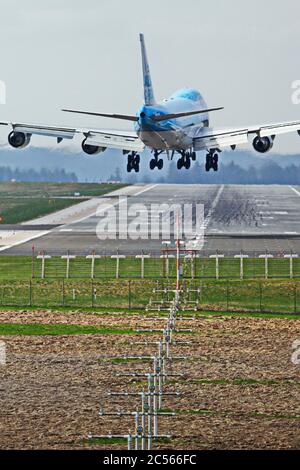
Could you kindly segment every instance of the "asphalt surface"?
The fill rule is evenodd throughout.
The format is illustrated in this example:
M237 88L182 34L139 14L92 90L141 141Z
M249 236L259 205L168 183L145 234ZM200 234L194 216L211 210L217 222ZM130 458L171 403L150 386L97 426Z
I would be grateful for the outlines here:
M168 223L170 206L180 204L194 204L193 212L186 216L185 221L189 219L195 223L196 217L195 204L204 205L204 223L200 224L193 239L189 244L190 248L202 248L202 254L212 254L217 251L226 254L238 254L241 250L249 254L269 252L274 254L294 252L300 254L300 188L288 186L232 186L210 185L139 185L100 198L94 198L88 213L83 218L79 207L69 209L68 216L64 224L64 215L57 214L48 219L27 222L29 227L43 232L29 240L1 249L1 254L31 254L33 244L36 251L44 251L50 254L88 254L95 250L98 254L118 251L125 254L135 254L141 252L159 254L162 247L161 241L169 238L166 234L162 234L155 217L159 205L163 213L163 220ZM124 198L127 194L128 211L122 212L121 219L124 227L134 228L136 223L141 234L145 239L125 239L126 233L121 230L121 235L124 239L112 239L115 235L114 221L118 219L118 211L121 206L125 210ZM104 224L104 215L107 223L105 228L111 239L99 239L97 232L102 233L98 224ZM176 216L171 211L171 239L176 231ZM201 224L204 229L204 239L202 244ZM107 216L107 204L110 204L110 212ZM134 213L132 209L138 209L140 213ZM152 225L148 224L152 215ZM149 216L146 224L145 214ZM119 194L123 198L120 204ZM20 230L19 226L11 229ZM165 203L169 206L160 206ZM152 205L153 212L149 211ZM139 221L135 218L139 215Z

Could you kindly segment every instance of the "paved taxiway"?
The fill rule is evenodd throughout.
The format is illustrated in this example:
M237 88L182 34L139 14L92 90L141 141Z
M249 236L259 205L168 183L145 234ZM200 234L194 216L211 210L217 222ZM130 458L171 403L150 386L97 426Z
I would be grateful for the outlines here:
M36 250L55 254L65 254L66 252L87 254L94 250L100 253L118 250L128 254L142 251L159 253L161 249L161 240L99 240L96 233L96 226L103 215L108 202L117 209L120 202L119 196L127 196L129 211L132 204L142 204L142 211L150 208L151 204L159 204L196 203L204 205L205 221L205 237L203 251L209 254L218 250L223 253L236 254L242 250L249 253L261 253L267 250L274 253L288 252L293 251L300 254L300 188L288 186L243 186L201 185L139 185L128 187L102 197L92 199L49 216L30 221L23 225L6 229L9 236L5 238L5 227L1 234L0 251L4 254L30 254L34 244Z

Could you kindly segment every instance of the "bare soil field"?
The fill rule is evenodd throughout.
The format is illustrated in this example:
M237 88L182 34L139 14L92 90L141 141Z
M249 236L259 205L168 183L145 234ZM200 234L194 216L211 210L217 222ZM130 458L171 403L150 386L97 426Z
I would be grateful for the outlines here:
M178 411L177 417L159 418L159 433L170 433L175 436L171 442L154 444L156 448L193 449L300 449L300 366L292 364L293 342L300 339L300 324L298 320L278 319L198 316L196 320L183 320L179 327L194 329L191 335L176 334L176 339L187 339L193 342L190 346L173 346L173 354L189 356L187 360L170 362L168 370L185 373L184 377L169 379L165 388L171 392L178 390L184 393L179 397L165 397L163 405L165 409ZM107 391L141 391L145 385L144 379L115 376L120 372L150 372L150 363L117 361L113 356L148 354L156 353L156 346L131 345L135 341L160 339L161 335L115 334L28 336L1 336L0 340L5 341L7 352L7 364L0 367L0 449L109 449L126 448L126 443L88 441L87 434L127 433L129 429L134 430L133 418L114 418L97 416L101 405L107 412L120 409L131 411L137 410L139 398L108 397ZM30 312L0 312L1 323L94 325L122 329L162 327L162 323L144 319L138 314L57 313L48 311Z

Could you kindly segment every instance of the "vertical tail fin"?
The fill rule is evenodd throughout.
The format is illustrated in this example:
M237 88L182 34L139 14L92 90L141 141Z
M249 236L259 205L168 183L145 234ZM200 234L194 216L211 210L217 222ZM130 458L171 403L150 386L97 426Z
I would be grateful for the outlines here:
M144 39L144 35L140 34L141 49L142 59L143 74L144 86L144 95L145 105L149 105L150 106L154 104L155 104L155 100L154 95L151 78L149 65L148 63L147 56Z

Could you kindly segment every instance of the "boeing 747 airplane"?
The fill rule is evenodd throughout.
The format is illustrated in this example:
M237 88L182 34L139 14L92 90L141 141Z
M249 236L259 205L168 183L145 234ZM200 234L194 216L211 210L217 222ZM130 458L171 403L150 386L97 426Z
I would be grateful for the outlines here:
M266 153L272 149L275 137L280 134L297 131L300 136L300 121L296 121L228 130L216 130L209 125L209 112L224 109L220 107L208 108L202 96L197 90L188 88L180 90L161 102L157 103L154 94L143 34L140 35L144 88L144 104L135 115L111 114L66 109L62 111L73 113L125 120L134 123L134 132L111 131L96 129L85 129L49 126L10 122L0 122L0 125L10 126L8 141L11 146L21 149L27 146L30 142L32 135L38 135L55 137L59 143L66 139L72 139L77 133L83 136L82 149L87 155L94 155L104 152L107 148L120 149L127 158L127 171L139 172L140 164L140 154L147 146L151 151L150 169L162 169L164 162L162 156L166 155L169 161L178 155L177 166L179 170L183 168L190 169L192 161L196 161L197 151L207 151L205 169L218 171L219 154L223 148L230 147L233 151L239 145L248 143L249 139L253 139L253 148L260 153Z

